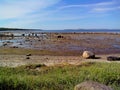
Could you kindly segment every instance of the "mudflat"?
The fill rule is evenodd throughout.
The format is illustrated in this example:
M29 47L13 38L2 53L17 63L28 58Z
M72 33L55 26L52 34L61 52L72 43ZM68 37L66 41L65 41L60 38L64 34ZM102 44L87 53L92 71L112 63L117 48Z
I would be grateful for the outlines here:
M120 53L120 34L118 33L32 33L22 36L12 36L12 38L10 37L1 37L0 44L0 54L24 54L31 53L37 55L47 55L68 56L77 56L81 54L82 54L83 51L88 50L89 50L97 54L116 54Z
M118 33L37 33L31 34L31 33L26 35L22 36L6 37L1 37L0 45L0 66L10 66L12 67L21 65L32 64L39 64L37 63L48 65L46 66L55 65L60 65L71 64L75 65L80 64L83 62L89 61L102 62L110 62L105 58L110 55L119 56L120 50L120 34ZM97 55L95 56L101 57L98 59L91 59L87 60L82 58L82 52L86 50L88 50L93 52ZM31 56L27 56L27 54L31 54Z

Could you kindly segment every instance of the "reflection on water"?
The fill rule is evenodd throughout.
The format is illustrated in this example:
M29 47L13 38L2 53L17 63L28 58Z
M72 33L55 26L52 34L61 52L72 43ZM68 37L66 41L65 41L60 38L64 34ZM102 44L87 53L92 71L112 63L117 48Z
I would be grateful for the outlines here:
M15 38L11 38L13 39L6 37L8 38L4 38L0 40L0 46L3 46L5 44L9 46L17 46L24 41L23 39L19 37Z

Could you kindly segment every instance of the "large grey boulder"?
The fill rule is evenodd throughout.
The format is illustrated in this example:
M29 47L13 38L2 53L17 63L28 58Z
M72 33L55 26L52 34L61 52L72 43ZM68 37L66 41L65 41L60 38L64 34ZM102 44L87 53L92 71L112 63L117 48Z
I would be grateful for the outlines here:
M95 54L93 52L89 51L84 51L82 55L83 58L87 59L91 58L95 58Z
M97 82L90 81L86 81L82 83L75 86L74 90L113 90L113 89L103 84L101 84Z

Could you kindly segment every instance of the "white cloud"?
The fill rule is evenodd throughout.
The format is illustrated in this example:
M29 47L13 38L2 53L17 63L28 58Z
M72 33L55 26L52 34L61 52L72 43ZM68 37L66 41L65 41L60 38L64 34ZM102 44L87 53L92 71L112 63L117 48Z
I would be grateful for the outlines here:
M115 4L117 2L112 1L110 2L103 2L91 4L84 4L72 5L68 5L60 7L59 9L62 9L73 8L86 7L94 7L107 6Z
M102 8L94 8L93 7L92 12L104 12L116 10L120 9L119 5L118 7L114 7Z
M10 21L3 24L2 23L2 28L3 26L6 27L11 27L26 28L24 27L28 28L30 27L31 29L31 27L34 28L34 27L32 27L34 25L32 24L35 24L40 21L42 22L49 13L45 12L47 11L43 9L45 9L56 4L60 1L62 0L4 0L4 2L1 2L0 5L0 18L1 22L5 20L6 20Z
M94 4L92 5L97 6L107 6L112 5L117 3L113 1L109 2L102 2Z
M68 5L60 7L58 10L63 10L67 9L78 8L82 10L84 9L88 10L85 12L91 13L89 12L93 13L96 13L101 12L99 13L103 12L101 13L106 12L120 9L120 5L119 7L120 3L120 2L117 1L119 0L113 0L108 2L103 2L88 4L82 4L72 5Z
M21 16L25 16L25 15L30 13L37 12L39 10L41 10L45 8L53 5L60 1L61 0L18 0L20 1L16 0L12 0L14 1L8 0L6 0L2 3L0 3L0 19L4 19L19 18Z

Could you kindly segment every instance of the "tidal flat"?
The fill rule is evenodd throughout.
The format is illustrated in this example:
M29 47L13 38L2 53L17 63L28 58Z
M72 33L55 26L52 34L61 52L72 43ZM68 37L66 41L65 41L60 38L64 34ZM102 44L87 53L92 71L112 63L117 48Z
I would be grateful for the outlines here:
M21 33L16 33L10 32L0 33L0 85L0 89L3 90L73 90L75 85L88 80L96 81L111 87L115 90L120 90L120 66L120 61L107 61L107 56L119 56L120 50L120 34L118 33L84 33L51 33L31 32L27 33L22 31ZM95 53L97 58L95 59L84 59L82 56L82 52L86 50L91 51Z
M106 62L107 60L107 56L119 56L120 50L120 33L94 33L90 32L78 33L56 33L36 32L26 32L22 31L20 32L2 32L0 35L0 58L1 66L13 66L31 64L31 63L35 64L37 63L49 65L59 64L66 63L70 64L72 61L72 64L81 63L79 62L84 61L86 60L82 58L82 52L86 50L94 52L99 58L98 60L92 60L95 61L102 61ZM27 56L29 54L32 56Z
M32 32L24 33L26 32L21 32L21 34L15 33L4 33L3 37L1 34L0 39L0 54L22 54L21 51L23 51L23 55L24 54L28 52L35 54L44 55L53 55L72 56L70 55L76 56L81 55L83 51L88 50L89 50L97 54L115 54L120 53L120 34L118 33L42 33L38 32L36 33ZM8 35L10 34L14 35L12 36Z

